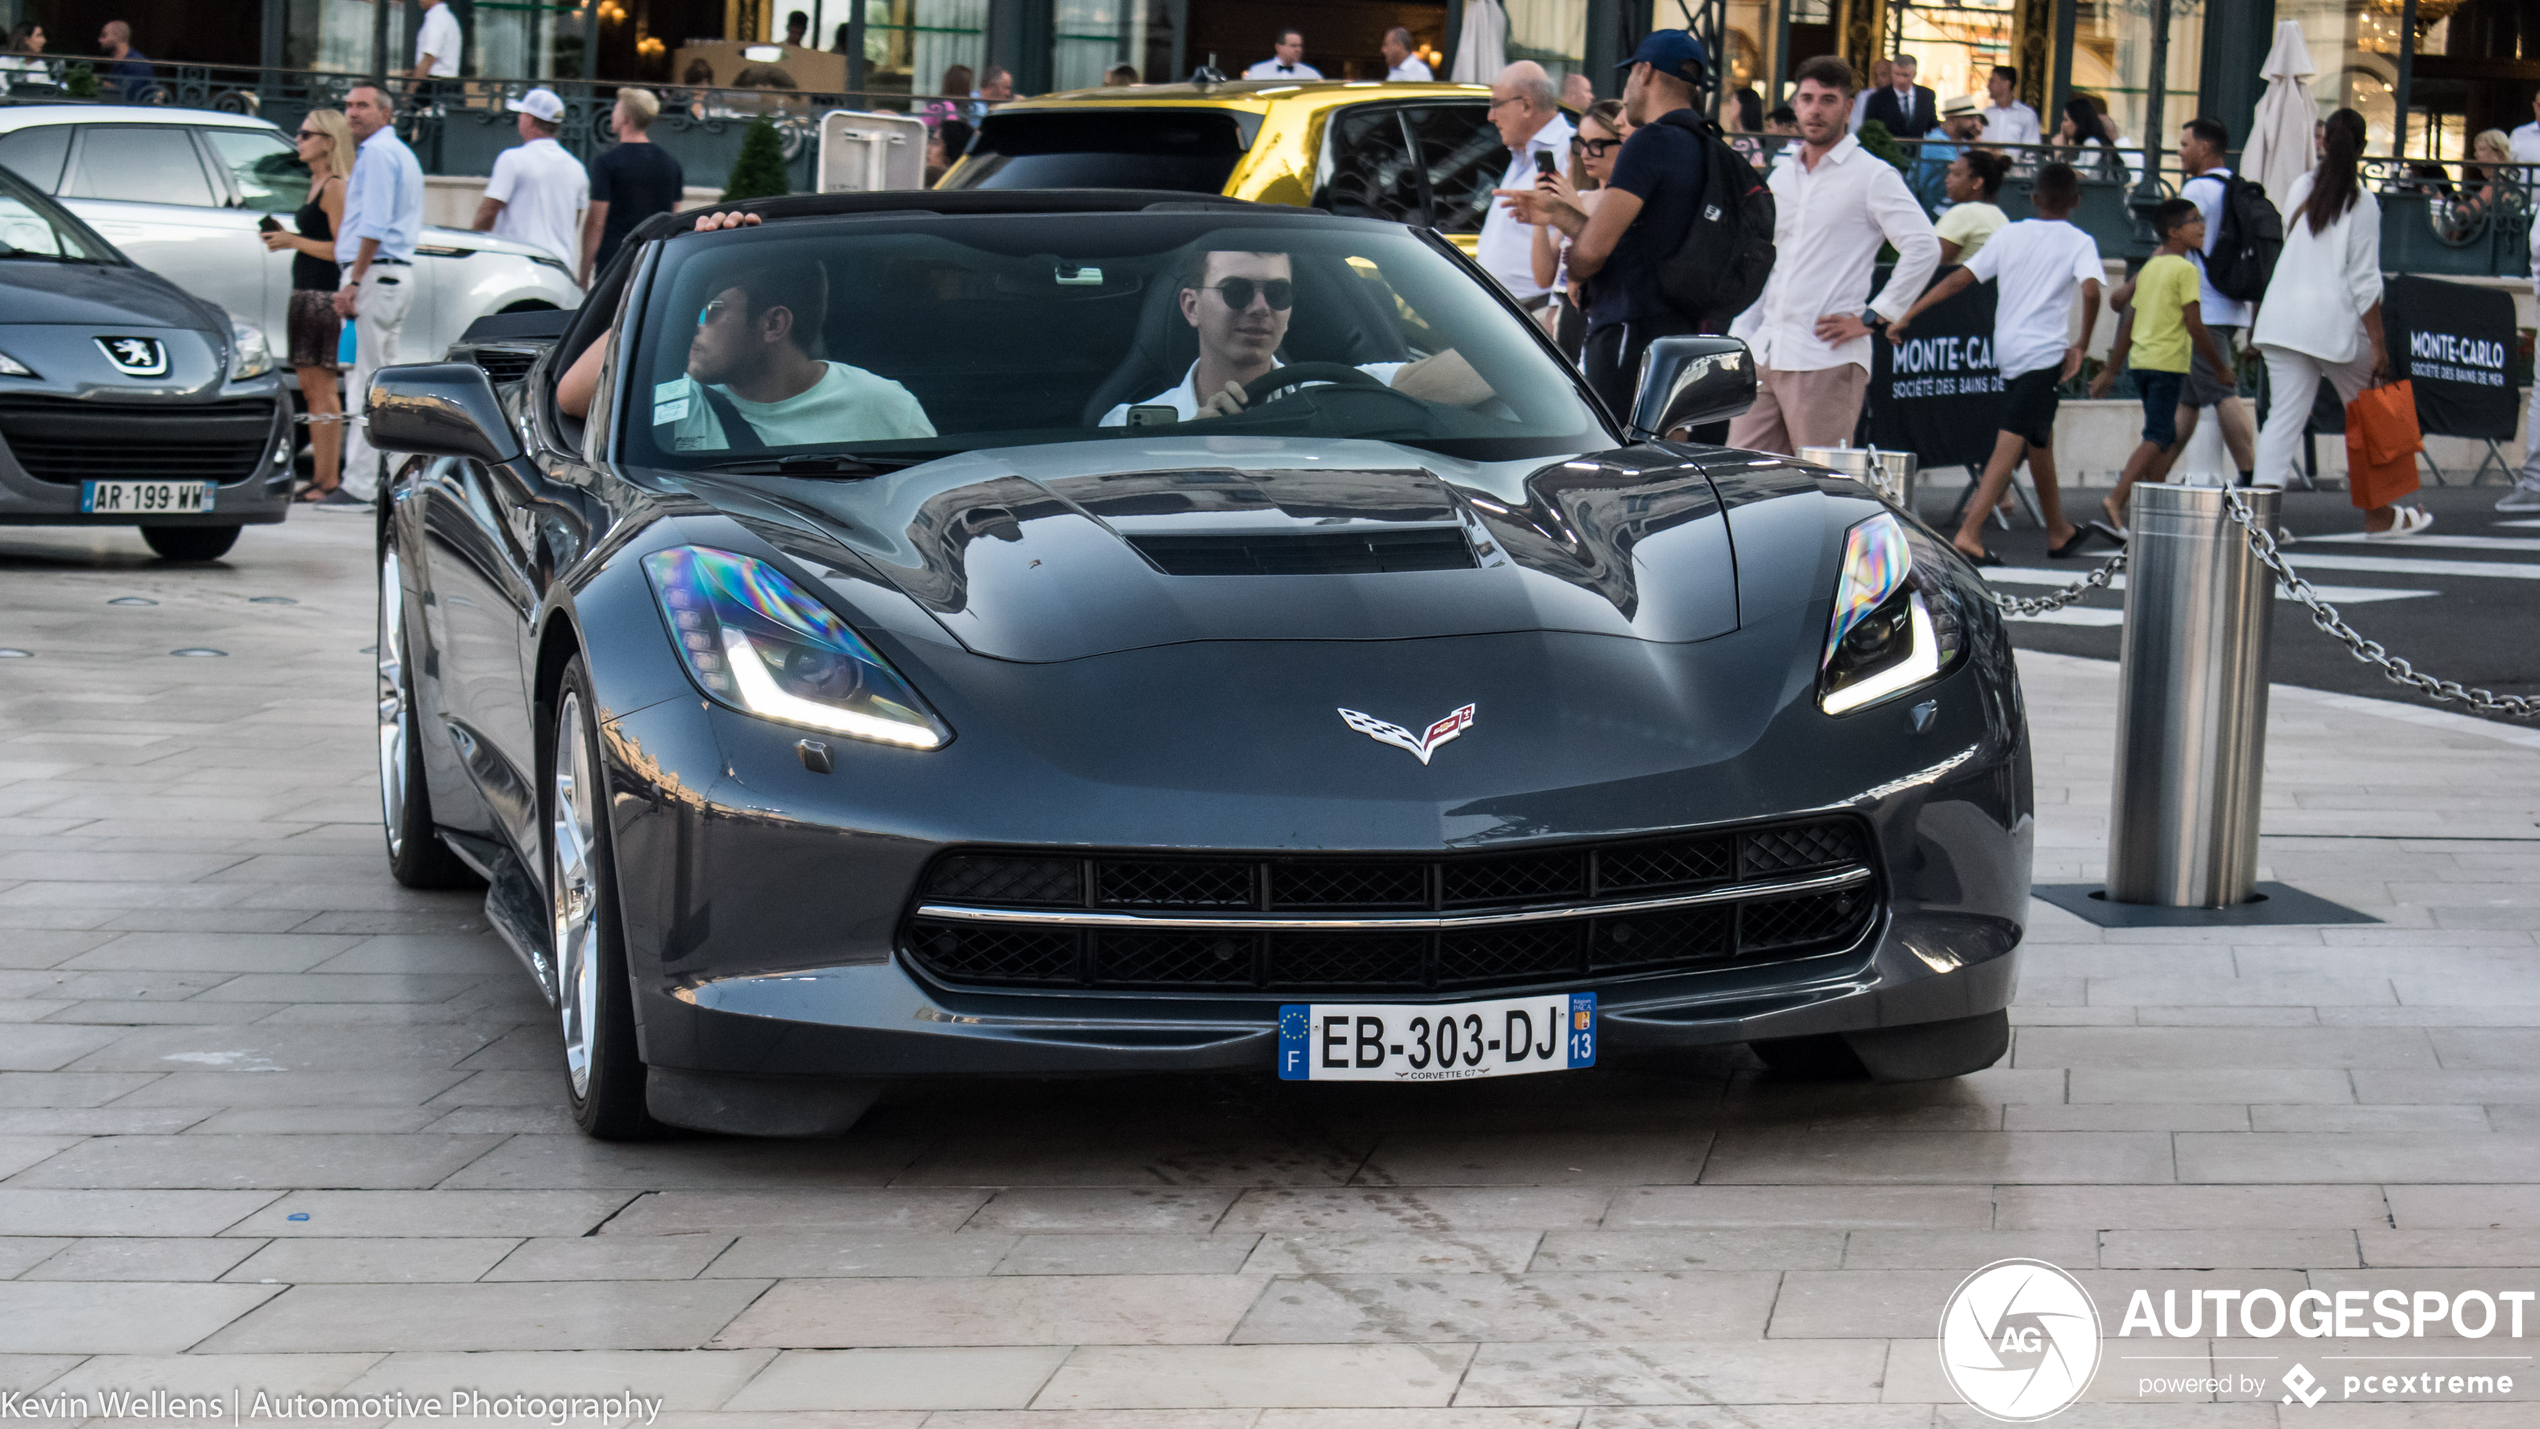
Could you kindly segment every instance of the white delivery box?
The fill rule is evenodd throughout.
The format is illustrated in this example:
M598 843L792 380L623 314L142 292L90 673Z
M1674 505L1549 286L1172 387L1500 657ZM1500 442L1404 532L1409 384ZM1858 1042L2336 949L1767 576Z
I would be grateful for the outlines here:
M923 121L901 113L834 110L821 116L814 188L821 193L915 190L924 188L928 132Z

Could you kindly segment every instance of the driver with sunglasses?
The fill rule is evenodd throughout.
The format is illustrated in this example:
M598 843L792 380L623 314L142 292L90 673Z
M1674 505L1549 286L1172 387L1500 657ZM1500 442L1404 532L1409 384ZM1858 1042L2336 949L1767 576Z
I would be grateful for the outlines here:
M1204 250L1194 254L1183 270L1179 299L1182 316L1198 333L1198 357L1180 385L1140 402L1118 404L1101 418L1100 426L1126 426L1132 408L1169 408L1178 422L1234 414L1246 408L1245 386L1282 365L1276 355L1287 335L1295 295L1291 259L1287 253ZM1358 370L1410 396L1457 406L1471 406L1494 396L1490 388L1461 356L1450 350L1413 362L1360 363Z

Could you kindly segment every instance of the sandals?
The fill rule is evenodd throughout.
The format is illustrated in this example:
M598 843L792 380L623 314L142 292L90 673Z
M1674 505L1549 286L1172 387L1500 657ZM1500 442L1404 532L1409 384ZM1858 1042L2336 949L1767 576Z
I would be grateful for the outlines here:
M1953 545L1953 549L1971 564L1980 568L2004 566L2006 562L1999 556L1989 551L1970 553L1959 547Z
M2082 547L2095 537L2100 535L2099 523L2091 522L2077 526L2072 537L2060 546L2050 547L2048 554L2051 559L2062 560L2072 559L2080 554Z
M2364 532L2367 540L2393 540L2409 538L2421 534L2434 524L2434 517L2422 508L2402 506L2395 508L2393 525L2385 530Z
M340 488L332 486L323 487L312 484L301 489L294 497L296 503L320 503L325 501L329 495Z

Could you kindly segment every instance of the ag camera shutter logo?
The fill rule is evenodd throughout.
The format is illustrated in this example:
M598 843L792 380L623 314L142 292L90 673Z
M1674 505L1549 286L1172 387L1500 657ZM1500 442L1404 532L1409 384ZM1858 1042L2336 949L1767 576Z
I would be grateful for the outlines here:
M1942 1313L1938 1349L1945 1375L1965 1403L1991 1418L2015 1424L2047 1419L2073 1404L2090 1385L2101 1358L2101 1325L2095 1305L2074 1277L2055 1265L2031 1259L2005 1259L1979 1269L1956 1287Z

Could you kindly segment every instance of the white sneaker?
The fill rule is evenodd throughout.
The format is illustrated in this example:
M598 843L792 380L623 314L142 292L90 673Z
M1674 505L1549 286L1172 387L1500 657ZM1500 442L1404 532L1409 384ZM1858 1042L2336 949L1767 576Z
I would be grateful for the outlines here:
M2540 512L2540 486L2519 483L2497 502L2494 509L2504 512Z
M2396 540L2420 535L2434 524L2433 516L2420 507L2396 507L2393 526L2386 530L2365 532L2368 540Z

